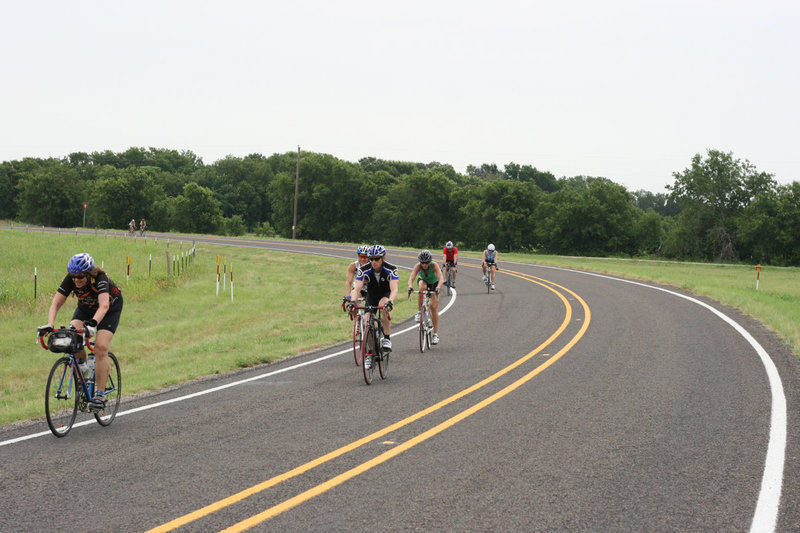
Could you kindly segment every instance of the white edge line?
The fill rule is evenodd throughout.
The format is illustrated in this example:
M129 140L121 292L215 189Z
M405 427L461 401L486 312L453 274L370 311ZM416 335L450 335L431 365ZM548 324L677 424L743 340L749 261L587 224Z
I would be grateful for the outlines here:
M343 350L281 369L276 370L209 389L159 402L138 407L116 413L118 417L143 411L202 396L246 383L266 378L327 360L343 354L352 352L352 347ZM0 447L51 434L50 430L42 432L35 433L4 441L0 441ZM445 307L440 311L440 315L445 313L454 303L456 299L456 291L452 288L452 296ZM89 419L75 424L72 428L88 425L94 423L95 419ZM418 326L414 325L393 334L398 335L418 328Z
M750 333L733 319L711 306L695 298L667 289L639 282L596 273L546 265L536 265L541 267L578 273L632 284L661 291L687 300L706 308L733 327L756 351L766 371L771 391L771 410L769 439L759 495L750 529L752 533L774 532L776 528L782 488L787 439L787 406L781 378L775 365L768 353ZM531 266L527 263L513 263L517 264Z

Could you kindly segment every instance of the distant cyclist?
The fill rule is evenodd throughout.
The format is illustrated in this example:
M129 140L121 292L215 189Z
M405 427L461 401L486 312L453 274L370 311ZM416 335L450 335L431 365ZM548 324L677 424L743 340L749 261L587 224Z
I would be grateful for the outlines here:
M367 250L369 264L358 270L355 279L355 285L351 293L351 301L348 305L352 310L363 287L367 287L366 306L384 306L387 311L391 311L398 292L399 276L397 267L385 261L386 249L381 245L371 245ZM385 350L392 350L392 344L390 339L391 321L389 314L383 314L383 327L385 335L382 345Z
M368 265L369 261L367 253L368 245L362 245L357 247L357 260L348 264L345 288L345 295L342 302L343 308L351 299L351 293L353 289L356 275L358 270ZM362 297L365 292L366 291L362 290Z
M446 280L448 271L452 270L451 277L451 288L455 288L455 283L457 271L457 267L458 249L454 245L452 241L447 241L443 251L444 279Z
M73 256L68 263L68 273L62 282L53 298L48 315L48 324L43 331L52 331L59 310L67 300L68 296L72 293L78 298L77 307L72 316L71 325L77 329L86 328L96 332L94 350L96 361L95 371L96 387L96 394L91 400L90 408L101 410L105 404L103 393L105 389L109 372L108 350L119 322L123 305L123 298L119 289L103 270L95 266L93 258L87 253L81 253ZM80 364L85 361L86 353L84 348L76 356Z
M490 269L491 281L490 279L491 286L491 290L495 290L495 275L497 268L498 253L494 244L489 244L483 254L482 263L483 279L484 283L487 279L487 269Z
M436 291L436 294L431 296L431 312L434 332L431 342L434 345L439 343L438 326L439 315L438 310L438 298L439 292L444 280L441 269L437 263L433 262L432 253L428 250L423 250L418 255L418 262L413 269L410 276L408 288L409 294L413 289L412 283L416 280L419 280L419 291ZM418 304L418 311L415 316L415 321L419 322L421 313L421 309L424 295L419 293Z

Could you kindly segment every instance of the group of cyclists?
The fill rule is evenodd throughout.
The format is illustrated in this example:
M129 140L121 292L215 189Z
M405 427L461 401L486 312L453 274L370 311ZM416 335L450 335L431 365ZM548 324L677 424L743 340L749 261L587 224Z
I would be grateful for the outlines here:
M380 244L370 246L362 245L357 248L357 259L348 265L345 286L345 295L342 300L343 309L352 313L359 299L363 297L366 306L381 306L391 312L398 293L399 274L396 266L385 261L386 249ZM418 310L415 316L415 321L419 322L425 290L437 293L431 298L431 311L433 326L433 336L430 344L439 344L439 326L438 297L442 286L447 283L448 275L450 280L450 288L455 288L458 256L458 248L448 240L442 252L442 266L433 260L433 254L426 249L418 253L417 262L410 273L407 291L410 297L416 281L420 292L417 304ZM482 262L483 279L485 283L490 275L491 290L495 290L495 275L497 268L498 253L493 243L483 251ZM383 321L385 335L382 346L384 350L390 351L393 347L390 336L391 328L391 315L387 314Z
M96 266L93 257L87 253L80 253L71 257L67 265L67 273L54 296L48 314L48 323L38 329L45 334L53 331L57 313L66 302L69 295L74 294L77 298L77 307L72 316L71 325L77 329L88 328L91 337L95 338L94 350L97 394L91 399L91 408L102 409L105 403L103 395L109 371L108 353L110 345L119 323L123 306L122 292L103 270ZM380 244L359 246L357 250L357 260L348 265L343 306L351 312L360 298L364 298L367 306L380 306L390 312L398 296L399 284L399 275L397 266L386 261L386 249ZM449 240L443 249L442 267L434 260L430 250L422 250L409 278L408 291L410 296L415 280L420 291L432 291L436 293L431 300L431 311L434 331L432 341L434 345L439 343L438 322L438 296L450 270L451 288L455 288L458 256L458 249ZM489 274L493 290L498 255L494 245L490 243L483 253L482 264L484 281ZM382 346L384 350L391 351L391 315L387 312L383 324L385 335ZM418 322L424 296L420 293L415 318ZM77 354L79 364L87 359L85 349Z
M143 236L147 226L146 221L143 217L139 222L139 227L140 235ZM129 223L128 222L129 233L132 235L136 232L136 223L134 219L131 219Z

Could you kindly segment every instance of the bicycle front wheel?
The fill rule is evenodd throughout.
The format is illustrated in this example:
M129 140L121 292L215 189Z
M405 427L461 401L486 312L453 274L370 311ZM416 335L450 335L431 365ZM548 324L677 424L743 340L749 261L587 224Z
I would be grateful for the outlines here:
M452 276L452 268L451 266L448 270L447 280L446 284L447 290L447 296L451 296Z
M356 316L354 320L353 331L353 349L354 359L356 366L361 366L362 362L361 354L362 350L361 346L363 337L364 330L363 320L361 316Z
M424 311L420 313L419 332L419 344L420 352L424 353L426 346L426 333L427 315Z
M121 398L121 373L118 361L114 353L108 352L109 362L109 374L104 393L106 401L106 407L102 410L93 414L100 425L107 426L111 424L116 416Z
M47 380L45 396L45 407L47 423L52 433L57 437L63 437L69 432L74 423L77 413L78 399L77 385L73 377L70 357L62 357L56 361L51 370Z
M376 361L376 336L371 326L366 326L363 333L361 355L361 365L364 379L366 384L370 385L373 379L373 374Z
M381 353L378 359L378 368L381 379L386 379L388 372L389 360L391 352L386 350L381 350Z

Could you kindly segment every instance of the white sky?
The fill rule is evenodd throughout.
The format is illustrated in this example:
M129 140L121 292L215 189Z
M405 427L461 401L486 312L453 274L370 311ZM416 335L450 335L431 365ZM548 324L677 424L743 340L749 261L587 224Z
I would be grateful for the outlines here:
M367 156L393 160L448 163L464 173L468 164L528 164L559 176L600 175L630 188L661 192L674 181L671 173L688 169L692 155L718 148L775 175L780 184L800 180L800 3L795 0L538 1L407 0L395 2L339 0L247 1L1 1L0 161L34 157L63 157L74 151L123 151L132 146L191 150L209 164L224 157L303 150L326 153L352 162Z

